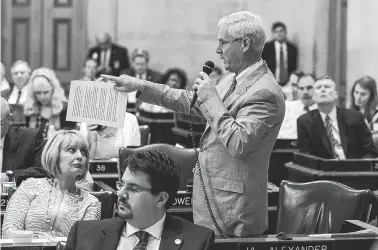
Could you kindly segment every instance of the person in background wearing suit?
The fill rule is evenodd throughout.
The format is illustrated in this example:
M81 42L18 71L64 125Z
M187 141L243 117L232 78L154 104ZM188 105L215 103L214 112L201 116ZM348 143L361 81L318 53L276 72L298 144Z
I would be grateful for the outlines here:
M266 43L262 53L262 57L266 62L270 70L275 76L280 85L285 85L291 73L297 69L298 53L296 46L292 43L287 40L287 29L285 24L281 22L275 22L272 26L272 31L274 39Z
M115 89L122 92L142 91L139 100L163 106L172 110L190 115L203 116L208 122L200 141L199 162L194 174L193 193L193 215L195 224L205 226L215 230L215 234L242 237L261 234L265 233L268 228L268 177L269 159L284 117L285 109L285 102L283 93L281 88L261 57L262 50L266 39L266 35L260 17L247 11L242 11L231 14L220 19L218 23L218 43L216 51L220 56L226 70L230 72L216 86L205 72L201 72L195 82L193 88L199 96L192 109L191 104L194 92L171 88L166 85L158 84L126 76L116 77L103 75L103 77L116 82ZM199 169L201 169L206 193L210 202L206 202L199 175ZM219 232L209 213L209 205L212 210L216 221L220 228Z
M65 249L70 250L76 249L87 250L103 249L112 250L120 249L151 250L163 249L168 250L178 249L185 250L205 250L210 248L214 241L214 233L209 229L199 226L180 218L167 214L166 210L170 207L179 188L179 168L169 156L159 152L146 151L129 157L127 161L120 163L123 175L121 181L117 183L118 193L118 213L119 217L115 218L97 221L81 221L74 224L68 237Z
M140 48L136 48L132 53L132 68L126 70L122 73L139 79L146 80L154 82L160 82L162 76L159 72L152 70L149 66L150 56L148 51ZM135 113L137 98L137 92L128 93L128 99L127 108L128 112Z
M9 105L5 98L1 97L1 125L0 166L2 166L1 171L1 183L9 181L9 176L14 175L17 181L20 177L23 179L30 177L45 177L46 175L41 163L41 155L45 142L41 133L38 133L39 130L19 127L13 127L10 119L11 115Z
M98 66L97 70L98 74L104 73L116 76L120 75L121 71L128 69L130 66L127 48L114 43L112 43L112 37L106 32L103 36L98 38L98 45L90 48L88 53L87 58L91 58L97 61Z
M332 159L369 158L374 158L378 157L378 152L373 142L371 131L366 124L362 112L336 107L336 102L338 95L336 88L336 83L330 77L326 76L317 79L314 86L314 100L318 106L318 110L314 110L307 113L298 118L297 122L298 132L298 147L301 152L324 158Z
M286 107L285 116L277 139L282 139L297 140L297 119L302 115L311 110L317 109L317 105L313 102L314 85L315 81L314 77L310 74L303 74L298 80L296 87L299 96L299 100L289 101L285 100Z

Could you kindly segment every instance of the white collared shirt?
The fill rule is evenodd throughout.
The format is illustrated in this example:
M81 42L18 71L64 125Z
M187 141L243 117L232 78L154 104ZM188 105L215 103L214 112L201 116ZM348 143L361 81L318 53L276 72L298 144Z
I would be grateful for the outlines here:
M164 224L166 218L166 214L164 214L164 216L158 221L154 224L148 228L147 228L142 231L148 232L150 235L146 250L158 250L160 245L163 230ZM139 229L134 227L128 223L127 223L123 231L118 244L117 250L131 250L138 244L139 240L139 238L134 234L137 232L141 230Z
M218 93L221 99L223 100L225 96L232 84L235 76L235 74L229 74L229 75L220 80L220 81L217 86ZM252 65L245 69L236 76L237 85L235 86L239 86L245 80L259 67L263 64L263 62L260 58L260 60ZM232 77L229 76L233 75L232 76Z
M21 91L21 95L18 103L16 103L19 95L19 90L17 86L15 85L9 97L8 102L10 104L18 104L23 105L27 99L27 87L23 87Z
M279 132L278 139L286 139L295 140L298 138L297 131L297 120L299 117L307 112L303 103L301 100L296 100L292 101L285 101L286 108L285 113L284 119ZM318 107L316 103L313 103L313 104L309 106L309 110L311 111L317 109Z
M338 155L339 159L346 159L345 154L345 153L342 146L339 128L337 118L336 106L333 109L328 116L329 116L331 121L332 127L332 132L333 136L337 143L336 147L335 148L336 154ZM325 121L327 114L323 113L319 111L320 114L323 121L323 123L326 129L326 123ZM332 142L331 145L332 147Z
M284 41L281 45L281 43L277 41L274 42L275 47L275 51L276 65L275 76L277 80L279 80L280 72L280 51L282 45L283 51L284 59L285 69L287 69L288 67L287 61L287 45Z
M5 135L2 139L1 137L0 153L0 172L2 172L3 155L4 142L5 137Z
M111 51L111 47L110 47L106 49L102 49L100 55L101 65L105 68L109 66L110 57Z

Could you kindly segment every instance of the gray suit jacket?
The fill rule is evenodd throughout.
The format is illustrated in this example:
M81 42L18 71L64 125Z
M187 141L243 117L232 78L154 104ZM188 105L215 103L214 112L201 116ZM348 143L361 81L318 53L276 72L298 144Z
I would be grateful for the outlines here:
M232 236L250 236L264 233L268 227L268 195L267 188L269 159L281 125L284 117L285 105L283 93L265 62L245 79L223 103L218 95L203 103L198 100L191 113L195 115L203 115L207 121L207 126L201 138L199 158L207 193L214 214L218 223L225 234ZM148 81L139 99L142 101L160 105L178 112L189 114L190 104L194 92L192 92L170 88L166 85L153 84ZM218 234L209 214L201 187L197 168L194 176L193 199L193 214L195 223L212 229ZM218 88L228 84L234 78L232 73L220 81Z

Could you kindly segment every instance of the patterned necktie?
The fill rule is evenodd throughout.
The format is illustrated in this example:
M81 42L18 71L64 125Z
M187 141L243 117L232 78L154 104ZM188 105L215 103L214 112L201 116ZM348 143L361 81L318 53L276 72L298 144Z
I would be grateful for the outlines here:
M338 159L338 156L336 152L337 141L335 140L333 136L333 132L331 120L329 116L327 115L325 119L327 134L328 137L331 143L332 150L333 156L334 159Z
M223 102L225 102L225 101L232 93L236 88L237 82L235 77L233 80L233 82L230 87L223 99Z
M132 249L135 250L145 250L148 248L146 248L147 246L150 234L147 232L143 231L139 231L134 234L139 238L139 241L137 245Z
M283 44L281 44L280 47L280 57L279 66L280 70L279 79L279 83L285 83L288 77L287 68L286 70L285 63L283 49Z
M307 106L303 108L305 109L304 110L307 112L309 112L310 111L308 106Z

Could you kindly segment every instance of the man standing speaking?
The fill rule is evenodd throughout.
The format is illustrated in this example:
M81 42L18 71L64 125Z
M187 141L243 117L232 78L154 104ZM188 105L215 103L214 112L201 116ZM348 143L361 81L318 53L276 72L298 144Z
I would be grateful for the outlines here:
M216 51L220 56L225 67L230 73L220 80L218 85L213 84L207 74L201 72L195 82L193 88L199 96L193 108L189 108L194 92L170 88L169 86L150 82L127 76L116 77L101 75L105 78L116 82L115 89L122 92L141 91L140 100L165 107L169 109L187 114L203 116L207 121L207 125L200 142L199 163L194 174L193 195L193 214L195 223L212 229L218 234L241 237L262 234L268 229L268 193L267 188L269 159L284 117L285 105L283 92L261 56L266 39L266 35L259 17L247 11L241 11L221 18L218 24L218 44ZM210 215L201 185L198 168L201 168L206 191L211 209L222 232L217 229Z

